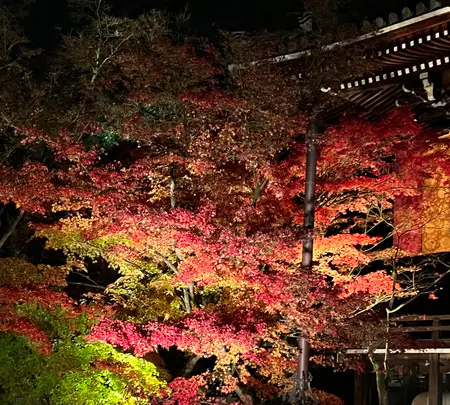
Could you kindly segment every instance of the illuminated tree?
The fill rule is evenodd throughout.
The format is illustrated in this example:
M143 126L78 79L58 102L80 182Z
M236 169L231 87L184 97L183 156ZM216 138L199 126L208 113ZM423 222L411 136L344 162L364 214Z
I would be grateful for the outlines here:
M63 252L68 264L59 268L35 266L15 258L3 263L16 284L6 286L1 309L9 316L1 328L12 346L11 333L27 336L47 356L35 361L50 364L59 352L57 335L47 335L39 317L51 320L50 325L70 322L73 305L61 291L67 271L85 272L91 261L100 261L119 274L116 280L103 287L93 284L87 299L96 303L90 331L68 333L62 340L74 351L73 342L82 342L78 354L84 358L71 381L58 382L64 396L82 379L84 394L95 389L104 396L105 381L92 380L94 374L103 380L106 372L125 402L144 400L165 404L222 403L229 397L244 402L280 397L290 389L295 363L294 337L302 332L317 350L337 348L348 337L342 332L368 311L396 296L408 300L412 293L380 259L397 259L392 249L384 249L380 236L371 231L378 221L392 222L392 207L396 198L417 196L421 182L437 164L446 172L444 157L448 151L445 142L431 139L436 151L432 158L422 155L426 150L422 131L409 110L399 109L376 124L350 118L328 129L319 143L318 202L314 265L312 269L301 268L305 166L305 130L315 108L299 108L303 102L317 104L313 90L322 82L313 79L310 86L272 65L263 65L266 81L258 81L247 70L230 79L222 65L219 52L209 45L196 46L188 40L175 44L165 37L144 35L142 29L120 38L106 37L91 27L108 27L100 15L81 36L66 38L66 61L73 60L75 49L90 55L77 56L79 80L74 85L76 96L59 93L64 79L56 73L56 89L48 100L61 98L61 103L45 111L59 111L48 132L36 125L22 123L10 127L16 148L6 156L0 168L0 199L6 204L13 204L47 248ZM165 374L143 359L175 349L182 359L175 376L166 384ZM35 273L31 289L22 274ZM412 171L401 163L412 158L416 163ZM109 312L105 302L111 303L115 313Z

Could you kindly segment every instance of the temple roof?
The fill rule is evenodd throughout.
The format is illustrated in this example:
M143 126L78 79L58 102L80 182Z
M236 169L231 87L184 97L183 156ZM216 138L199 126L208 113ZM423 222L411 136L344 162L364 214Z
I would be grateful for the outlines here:
M397 106L410 103L416 110L418 119L426 126L450 127L450 105L450 86L450 6L435 0L431 0L428 4L418 3L414 12L405 7L399 15L393 12L386 18L378 17L371 23L365 20L361 25L363 32L349 39L324 46L324 51L342 47L363 46L370 51L371 74L351 79L343 77L340 85L335 88L322 89L332 95L341 99L333 109L327 111L323 118L327 121L337 118L344 112L351 110L364 115L369 119L376 119ZM307 48L302 50L277 56L265 61L276 63L286 63L295 66L296 61L306 58L311 54ZM301 18L304 32L312 28L309 15ZM241 67L232 63L230 70Z
M358 41L372 41L377 50L372 59L374 68L371 74L354 80L343 80L339 89L335 89L338 95L347 101L343 104L349 109L351 105L362 110L369 119L377 118L396 106L406 103L410 104L417 108L419 119L427 126L435 126L446 127L449 117L449 97L448 90L450 83L450 7L443 7L392 25L378 31L375 35L367 34L363 37L359 37Z
M423 3L419 3L416 10L423 11L413 16L410 10L403 9L404 21L399 21L396 15L390 14L391 25L360 36L350 41L352 43L362 42L376 48L371 60L374 67L371 74L352 80L343 80L339 89L334 89L334 94L343 99L342 103L332 111L327 112L327 118L352 108L359 111L369 119L376 119L400 104L410 104L416 108L418 119L426 126L445 127L449 125L450 113L448 88L450 84L450 8L434 0L430 0L431 11L427 12ZM382 25L385 20L377 19L378 25Z

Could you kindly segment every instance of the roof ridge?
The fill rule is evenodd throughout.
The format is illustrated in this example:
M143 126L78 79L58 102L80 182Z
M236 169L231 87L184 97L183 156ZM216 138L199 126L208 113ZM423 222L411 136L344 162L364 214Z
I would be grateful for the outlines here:
M368 19L364 19L361 23L361 33L367 33L372 31L375 29L381 29L388 26L397 24L402 21L404 21L429 13L441 8L445 7L450 1L442 0L430 0L426 2L419 2L417 3L414 11L409 7L404 6L400 13L393 12L389 13L386 20L380 16L376 18L371 23Z

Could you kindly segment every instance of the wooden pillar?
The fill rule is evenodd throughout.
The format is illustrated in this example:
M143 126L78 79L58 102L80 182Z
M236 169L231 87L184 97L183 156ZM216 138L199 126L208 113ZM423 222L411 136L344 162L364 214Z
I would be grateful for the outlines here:
M430 354L429 363L429 391L428 389L429 395L429 405L442 405L441 377L439 372L440 362L439 354Z
M305 235L303 240L302 255L302 267L305 269L311 269L313 262L314 217L315 215L316 181L317 163L318 141L319 132L318 127L318 123L314 120L310 120L306 136L306 175L304 205L304 229ZM292 402L304 402L305 392L310 389L308 377L309 345L307 339L301 336L298 340L299 348L301 353L298 357L298 362L296 376L296 380L294 383L294 388L289 397Z
M315 121L311 121L308 126L306 137L306 177L304 203L304 230L305 234L303 239L302 254L302 267L306 269L311 269L313 261L313 251L314 229L315 218L316 188L317 164L317 158L318 148L317 148L319 132L317 123Z
M368 373L364 371L361 373L355 372L354 379L354 405L368 405L368 398L369 400L368 393L369 384L368 377Z
M431 354L429 360L429 405L442 405L442 391L441 386L440 363L440 358L439 354ZM440 319L434 319L433 321L432 340L438 340L440 336L439 328L440 324Z
M440 337L440 330L439 332L440 320L438 319L434 319L432 324L433 328L432 333L432 340L438 340Z

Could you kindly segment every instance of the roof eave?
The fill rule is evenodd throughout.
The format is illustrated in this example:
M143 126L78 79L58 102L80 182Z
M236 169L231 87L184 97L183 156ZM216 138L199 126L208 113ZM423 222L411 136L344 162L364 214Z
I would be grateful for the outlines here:
M447 6L428 13L394 24L376 31L361 35L357 37L343 41L336 42L321 48L325 51L331 50L337 47L341 47L350 45L372 39L379 38L383 36L396 31L400 31L399 35L414 32L412 28L416 25L422 25L425 21L436 20L433 26L443 22L443 17L450 14L450 6ZM247 68L262 63L279 63L298 59L305 56L309 56L311 52L309 49L304 51L296 52L256 61L244 64L232 64L228 65L228 69L232 72L234 69Z

